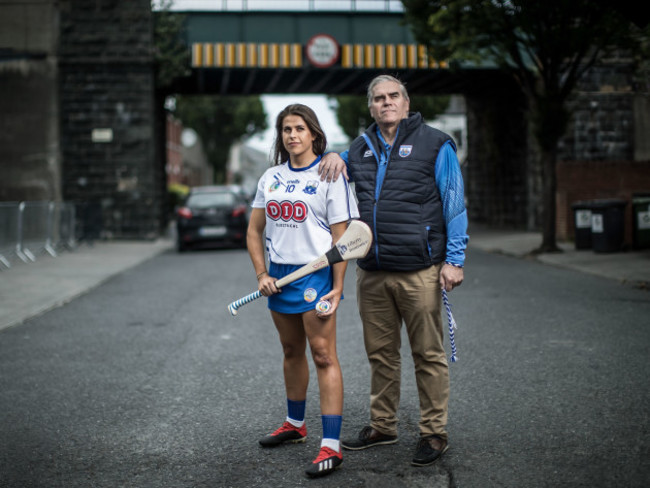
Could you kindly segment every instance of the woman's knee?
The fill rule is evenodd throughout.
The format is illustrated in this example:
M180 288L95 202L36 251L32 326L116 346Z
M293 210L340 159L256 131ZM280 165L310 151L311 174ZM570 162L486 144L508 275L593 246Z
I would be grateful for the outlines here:
M312 358L316 367L324 369L333 366L336 362L336 354L330 350L330 348L325 344L320 345L312 345L311 348L312 354Z

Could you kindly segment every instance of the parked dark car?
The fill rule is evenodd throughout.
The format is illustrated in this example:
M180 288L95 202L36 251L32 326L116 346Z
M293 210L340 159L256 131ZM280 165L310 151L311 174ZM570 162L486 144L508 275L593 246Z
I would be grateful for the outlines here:
M238 186L198 186L191 189L183 204L176 212L177 250L181 252L191 248L200 248L213 247L219 244L232 244L245 247L249 212L249 201L245 193Z

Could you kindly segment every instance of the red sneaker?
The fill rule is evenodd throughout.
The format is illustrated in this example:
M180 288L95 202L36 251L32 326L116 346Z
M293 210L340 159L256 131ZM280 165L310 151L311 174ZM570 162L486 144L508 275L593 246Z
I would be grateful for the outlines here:
M271 434L267 435L258 441L262 447L274 447L284 443L300 443L305 442L307 433L305 423L302 427L298 428L286 420L281 427Z
M328 475L338 468L342 462L342 454L327 447L322 447L317 457L305 471L308 476L313 477L318 477Z

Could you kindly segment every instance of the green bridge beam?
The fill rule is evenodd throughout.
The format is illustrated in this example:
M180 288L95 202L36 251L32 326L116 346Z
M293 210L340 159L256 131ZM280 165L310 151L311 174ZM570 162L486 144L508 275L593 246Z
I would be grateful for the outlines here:
M489 68L466 68L461 71L449 70L447 64L429 58L425 47L417 45L401 13L377 12L197 12L193 11L180 14L185 17L185 41L192 52L192 75L177 82L172 89L179 93L193 93L250 95L272 93L296 93L363 94L369 80L380 73L389 73L399 77L408 84L409 91L414 94L463 93L478 85L486 87L502 82L502 75ZM313 44L315 36L324 36L337 46L338 52L334 61L321 65L315 62L307 46Z

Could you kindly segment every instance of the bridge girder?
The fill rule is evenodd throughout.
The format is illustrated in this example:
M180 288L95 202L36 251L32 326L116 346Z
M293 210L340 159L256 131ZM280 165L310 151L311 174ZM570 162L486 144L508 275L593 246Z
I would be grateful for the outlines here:
M303 68L280 68L270 69L248 68L209 68L193 69L190 77L177 80L171 89L174 93L192 95L251 95L300 93L305 94L350 95L365 95L367 86L370 80L379 74L390 74L402 80L411 94L443 94L466 93L474 91L479 87L487 92L504 84L504 75L493 70L465 70L459 71L439 69L420 70L416 69L348 69L338 68L318 69L305 67Z
M490 90L490 85L503 83L503 75L492 67L464 66L462 70L450 68L445 62L432 59L428 54L426 46L415 43L409 28L403 22L403 13L313 12L287 12L266 14L258 12L191 12L184 14L186 25L186 41L192 53L191 76L176 81L171 91L182 94L249 95L302 93L306 94L353 95L365 94L367 85L371 79L380 74L392 74L405 82L410 93L419 94L464 93L477 86ZM314 37L329 37L338 51L337 58L325 67L315 65L308 52L308 46ZM269 29L270 24L278 28Z

